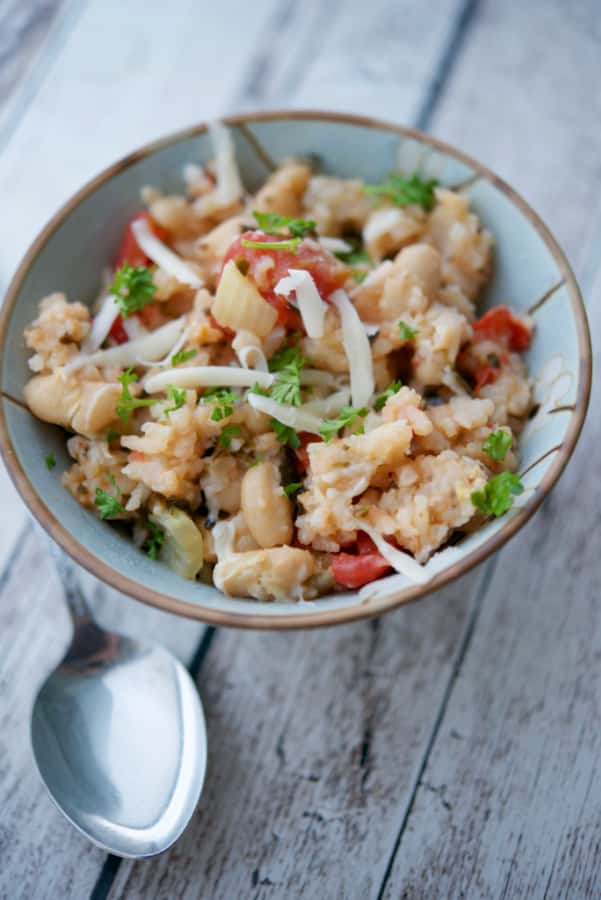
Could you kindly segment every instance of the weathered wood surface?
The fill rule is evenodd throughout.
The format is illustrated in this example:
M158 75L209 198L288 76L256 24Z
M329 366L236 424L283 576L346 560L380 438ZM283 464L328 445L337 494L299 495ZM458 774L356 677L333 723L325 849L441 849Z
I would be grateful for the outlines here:
M595 607L599 576L594 537L596 424L590 421L577 460L549 503L496 562L422 603L373 622L313 633L276 635L218 632L200 670L199 683L209 721L210 751L206 792L188 832L169 855L140 864L107 862L60 819L38 784L27 749L28 704L43 673L59 655L68 631L59 592L30 533L0 585L0 677L9 713L0 713L0 897L227 897L597 897L599 892L598 769L599 737L595 667L601 656L601 634ZM598 167L599 26L594 0L574 4L568 17L561 1L518 4L440 2L435 6L383 0L370 4L260 3L251 7L229 0L213 13L186 0L170 5L108 4L83 5L35 98L20 119L0 165L0 190L17 208L13 232L0 247L0 278L6 278L33 231L71 189L111 159L165 130L229 110L262 106L337 106L428 125L507 176L543 214L573 255L587 240L592 246L579 268L593 286L601 242ZM105 621L163 639L190 660L201 629L103 591ZM93 114L131 98L116 130L94 127ZM109 56L90 51L99 34L118 42ZM38 163L38 134L47 134L47 158L54 179ZM127 49L145 48L133 61ZM597 282L595 324L600 319ZM201 84L197 99L189 85Z

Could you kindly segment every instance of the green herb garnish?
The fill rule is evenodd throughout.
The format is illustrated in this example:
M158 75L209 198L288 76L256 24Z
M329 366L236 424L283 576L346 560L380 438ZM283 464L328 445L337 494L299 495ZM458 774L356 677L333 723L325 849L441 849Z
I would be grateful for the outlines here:
M120 433L114 430L109 430L109 431L106 435L106 439L107 443L111 443L114 439L115 440L121 436Z
M488 515L500 516L506 513L513 504L513 496L523 493L524 488L518 475L505 471L495 476L488 481L482 490L474 491L471 496L472 504L482 512Z
M418 205L426 211L431 211L434 206L435 200L434 191L439 182L435 179L424 179L415 172L411 177L407 178L392 172L382 184L368 185L364 187L365 192L372 195L387 197L395 206L404 207L410 205Z
M164 531L150 521L147 522L149 534L143 546L143 548L148 556L152 559L156 559L159 551L164 541Z
M309 233L314 232L317 226L315 221L289 217L275 213L264 213L257 211L253 211L253 215L257 222L261 230L271 234L276 233L279 229L286 228L293 237L301 239Z
M108 519L113 518L126 512L118 498L120 492L117 487L117 496L112 496L107 492L100 488L96 488L94 503L98 510L102 519Z
M290 497L301 490L303 486L303 482L292 482L282 487L286 496Z
M410 340L414 339L419 332L419 330L411 327L401 320L398 324L400 335L403 340Z
M273 418L270 421L270 426L276 435L279 442L289 446L293 449L297 449L301 443L298 435L294 428L285 425L277 420Z
M230 448L232 439L241 435L242 431L241 426L233 424L224 426L219 437L219 446L225 449Z
M186 403L186 390L177 388L173 385L168 385L168 399L174 405L164 410L165 415L169 415L170 413L179 409Z
M503 461L508 451L512 444L512 436L510 432L500 428L498 431L490 433L484 442L482 448L494 461Z
M238 398L238 395L226 388L218 387L207 392L201 397L201 401L214 404L214 408L210 417L211 421L221 421L231 415L234 410L234 404Z
M115 272L114 279L109 291L117 301L121 315L126 318L154 300L156 288L151 271L145 266L133 267L126 263Z
M379 412L384 406L389 398L398 392L402 386L402 382L399 380L392 382L384 391L375 397L374 402L374 409Z
M292 238L287 240L268 242L253 241L242 238L241 245L247 248L270 250L289 250L292 252L296 252L297 247L301 242L301 238Z
M367 408L358 409L348 406L342 408L336 418L328 419L324 419L320 428L320 434L324 439L325 442L330 442L342 428L351 426L358 417L362 417L366 416L368 412Z
M187 351L180 351L172 355L171 359L171 363L174 367L188 361L198 354L196 349L192 349Z
M45 457L45 463L48 470L50 471L55 468L56 464L56 460L54 456L55 455L50 454Z
M307 362L298 347L286 347L273 356L269 362L270 371L279 373L277 379L270 391L270 396L277 402L298 407L302 403L300 380L300 371Z
M121 418L125 425L128 422L131 414L135 409L139 408L152 406L159 401L155 398L136 398L132 396L129 389L129 385L138 381L138 376L133 371L132 367L129 367L118 379L122 386L122 391L118 399L118 404L116 408L117 415Z

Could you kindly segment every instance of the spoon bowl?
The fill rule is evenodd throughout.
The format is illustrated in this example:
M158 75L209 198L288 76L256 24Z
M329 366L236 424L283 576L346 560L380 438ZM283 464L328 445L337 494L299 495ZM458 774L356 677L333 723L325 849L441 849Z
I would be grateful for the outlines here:
M42 685L34 704L31 723L31 742L37 767L56 806L76 828L97 845L119 856L136 858L154 855L167 849L177 840L190 820L202 791L206 767L206 728L197 689L185 668L166 649L101 629L87 611L72 568L64 556L58 563L74 624L74 636L63 660Z

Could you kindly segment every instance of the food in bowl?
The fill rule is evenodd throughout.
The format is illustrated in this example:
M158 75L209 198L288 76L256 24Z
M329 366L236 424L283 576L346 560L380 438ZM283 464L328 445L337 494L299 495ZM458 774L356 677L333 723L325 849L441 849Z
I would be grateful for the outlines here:
M478 317L477 304L493 270L493 237L480 223L461 190L444 189L418 173L393 173L378 185L316 173L301 159L284 162L251 198L244 191L228 130L215 126L215 160L204 168L191 164L184 169L185 195L164 195L155 187L143 190L144 209L126 225L120 250L91 311L80 299L50 292L25 334L33 375L24 392L31 413L72 433L66 444L73 461L62 482L81 504L129 533L141 551L170 565L181 577L211 582L227 594L264 600L308 600L338 589L355 589L396 570L417 583L430 580L429 559L487 518L505 514L523 489L517 473L519 435L534 403L522 352L531 344L532 322L501 305Z

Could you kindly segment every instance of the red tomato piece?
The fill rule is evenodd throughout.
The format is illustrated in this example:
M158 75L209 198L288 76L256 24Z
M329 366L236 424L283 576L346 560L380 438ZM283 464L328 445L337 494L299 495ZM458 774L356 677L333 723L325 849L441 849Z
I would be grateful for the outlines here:
M129 337L123 325L123 320L120 314L118 315L113 324L109 332L109 337L113 338L119 345L128 341Z
M332 560L332 572L337 583L345 587L352 589L358 588L386 574L391 568L389 564L377 550L361 552L357 555L341 552L335 555Z
M507 306L497 306L486 312L480 319L473 323L475 339L496 341L502 343L510 349L516 351L525 351L530 345L532 333L530 328L519 318L512 313Z
M126 262L135 267L148 265L150 260L138 245L131 227L132 223L139 220L146 220L153 233L161 240L165 240L167 236L167 232L153 221L147 212L142 211L133 216L125 228L122 240L115 263L115 269L122 267Z
M475 374L475 387L477 393L483 386L495 383L502 371L501 367L496 367L487 365L478 369Z
M248 265L248 273L266 300L278 310L279 323L291 331L301 327L301 318L282 296L275 294L274 289L279 280L287 275L290 268L309 271L321 296L326 298L334 291L342 286L348 276L348 269L337 260L335 256L320 246L315 240L304 239L295 250L250 248L242 245L243 240L264 243L274 242L280 238L258 231L247 231L232 243L224 259L224 265L232 259L245 261Z
M298 436L302 444L295 451L298 463L302 471L304 471L308 468L309 462L309 457L307 447L310 443L323 440L322 438L315 434L307 432L300 432Z

